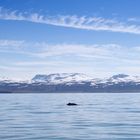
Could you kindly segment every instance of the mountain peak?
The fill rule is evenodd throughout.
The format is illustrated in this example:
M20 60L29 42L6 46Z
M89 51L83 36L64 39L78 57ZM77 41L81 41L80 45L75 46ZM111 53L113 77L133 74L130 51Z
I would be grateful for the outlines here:
M114 75L110 78L116 79L120 78L124 78L129 77L129 75L123 74L116 74L118 75Z
M45 75L43 74L44 75L39 74L35 76L32 80L34 82L41 82L56 83L71 82L76 81L76 82L79 81L83 81L91 79L90 77L84 74L80 73L54 73L52 74Z

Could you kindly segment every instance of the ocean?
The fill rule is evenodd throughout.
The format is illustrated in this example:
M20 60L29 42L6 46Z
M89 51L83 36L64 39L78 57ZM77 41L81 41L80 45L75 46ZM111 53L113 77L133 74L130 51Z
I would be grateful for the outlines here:
M37 93L35 94L0 94L0 140L135 140L140 139L140 93L62 93L55 93L45 94ZM79 104L76 106L67 106L66 103L73 102Z

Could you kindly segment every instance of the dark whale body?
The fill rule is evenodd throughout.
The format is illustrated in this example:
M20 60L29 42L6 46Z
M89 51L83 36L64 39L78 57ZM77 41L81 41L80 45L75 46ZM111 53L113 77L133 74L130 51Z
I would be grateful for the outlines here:
M69 103L66 105L71 106L76 106L78 104L74 103Z

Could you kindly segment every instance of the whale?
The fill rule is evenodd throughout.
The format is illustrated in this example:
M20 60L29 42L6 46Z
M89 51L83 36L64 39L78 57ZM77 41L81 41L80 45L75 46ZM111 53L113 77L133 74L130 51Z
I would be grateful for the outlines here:
M68 106L75 106L79 104L73 103L67 103Z

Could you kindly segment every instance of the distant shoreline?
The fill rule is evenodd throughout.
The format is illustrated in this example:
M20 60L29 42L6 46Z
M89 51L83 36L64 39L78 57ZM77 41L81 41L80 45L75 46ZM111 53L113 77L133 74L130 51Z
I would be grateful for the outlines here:
M138 92L0 92L0 94L97 94L95 93L101 94L103 93L104 94L108 93L113 94L123 93L121 94L129 93L133 93L131 94L135 93L138 93L139 95L140 91L136 91Z

